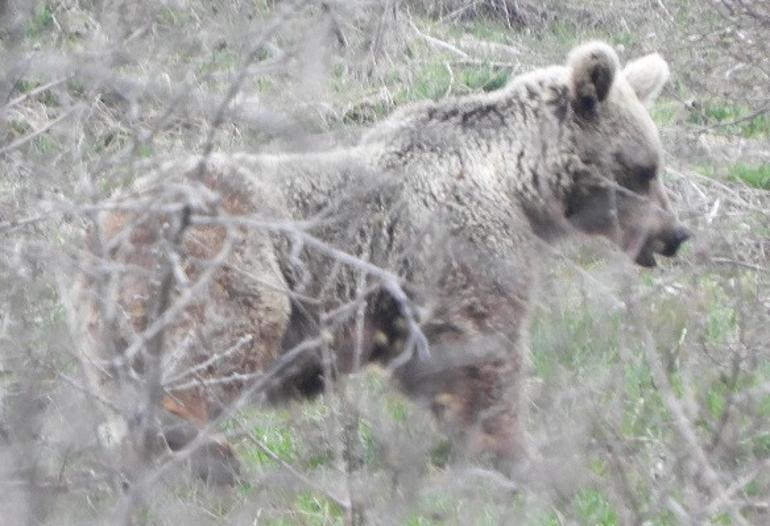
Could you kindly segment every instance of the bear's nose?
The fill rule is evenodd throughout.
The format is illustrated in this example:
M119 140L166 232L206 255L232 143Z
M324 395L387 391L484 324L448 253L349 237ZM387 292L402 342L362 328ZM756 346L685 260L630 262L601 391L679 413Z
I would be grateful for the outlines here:
M691 237L691 233L683 227L675 227L664 237L664 248L661 253L665 256L670 257L674 256L677 252L682 243L683 243Z

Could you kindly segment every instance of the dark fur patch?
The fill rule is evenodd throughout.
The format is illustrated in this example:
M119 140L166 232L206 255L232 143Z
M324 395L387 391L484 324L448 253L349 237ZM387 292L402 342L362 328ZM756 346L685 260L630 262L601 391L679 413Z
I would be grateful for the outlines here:
M496 105L490 104L486 104L463 113L461 123L464 126L468 126L472 123L485 118L493 114L499 121L501 125L505 125L505 118Z
M275 376L275 381L266 390L268 400L275 403L285 400L311 398L317 396L325 389L324 368L321 352L317 349L308 349L286 363L281 363L280 367L271 370L267 373ZM318 322L311 310L307 308L299 301L293 301L291 310L290 319L281 344L284 353L289 352L308 339L318 335Z
M566 87L552 87L550 88L554 95L547 103L551 111L557 119L560 125L566 121L568 109L568 93Z
M536 90L531 86L528 83L526 86L527 96L529 100L536 100L540 98L540 92Z
M403 351L405 342L408 336L406 321L402 315L398 304L388 292L380 290L377 294L372 311L369 316L371 326L368 330L376 336L381 335L380 337L373 337L367 361L380 363L386 365L395 358Z

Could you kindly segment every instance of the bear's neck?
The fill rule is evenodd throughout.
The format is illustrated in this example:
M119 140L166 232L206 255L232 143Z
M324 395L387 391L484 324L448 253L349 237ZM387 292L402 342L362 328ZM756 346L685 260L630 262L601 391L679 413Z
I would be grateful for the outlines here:
M503 175L506 179L509 194L522 210L528 219L533 232L543 239L551 240L560 236L567 232L569 227L565 216L567 199L571 191L572 180L569 157L560 150L560 145L536 144L529 145L525 142L518 145L517 149L512 149Z

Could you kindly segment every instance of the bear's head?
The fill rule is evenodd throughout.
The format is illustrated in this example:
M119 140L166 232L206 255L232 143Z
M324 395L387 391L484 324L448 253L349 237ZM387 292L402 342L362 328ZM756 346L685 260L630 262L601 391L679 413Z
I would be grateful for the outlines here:
M616 53L607 44L592 42L575 48L568 57L567 66L571 125L574 139L574 150L577 160L570 174L571 183L564 209L568 221L582 231L606 236L619 245L642 266L655 266L655 254L672 257L690 234L673 216L661 179L663 168L663 151L657 129L646 108L654 101L668 78L669 72L666 62L656 53L632 61L621 70Z

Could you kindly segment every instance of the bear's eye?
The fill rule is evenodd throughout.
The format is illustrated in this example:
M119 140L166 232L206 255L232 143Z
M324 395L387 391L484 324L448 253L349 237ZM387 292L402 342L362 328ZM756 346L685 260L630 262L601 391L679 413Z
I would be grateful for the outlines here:
M619 168L618 180L622 185L635 192L640 193L646 193L649 189L651 181L657 176L658 168L658 162L638 159L639 155L632 155L617 153L613 156Z
M657 167L648 165L635 165L630 171L627 185L629 189L637 193L646 194L649 190L651 181L656 177L657 171Z

